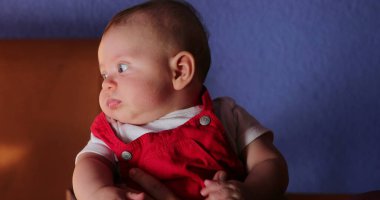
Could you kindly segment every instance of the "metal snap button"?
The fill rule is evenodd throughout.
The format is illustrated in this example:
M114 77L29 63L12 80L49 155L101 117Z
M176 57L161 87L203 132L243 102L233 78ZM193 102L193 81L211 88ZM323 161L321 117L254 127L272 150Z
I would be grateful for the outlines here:
M132 159L132 154L131 153L127 151L123 151L121 154L121 156L124 160L128 160Z
M210 125L211 120L209 116L202 116L200 119L200 124L204 126L208 125L209 123Z

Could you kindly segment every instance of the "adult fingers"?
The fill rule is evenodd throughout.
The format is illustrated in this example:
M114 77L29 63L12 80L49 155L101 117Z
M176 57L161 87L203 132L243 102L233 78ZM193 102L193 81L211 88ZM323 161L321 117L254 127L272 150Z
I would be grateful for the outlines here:
M168 188L155 178L147 173L137 168L134 168L129 171L129 175L133 181L134 180L137 183L154 199L161 199L174 200L178 199L176 197Z

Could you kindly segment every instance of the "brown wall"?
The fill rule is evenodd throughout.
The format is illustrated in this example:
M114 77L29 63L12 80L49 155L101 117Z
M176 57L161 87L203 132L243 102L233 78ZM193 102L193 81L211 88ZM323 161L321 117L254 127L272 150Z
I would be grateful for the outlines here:
M0 41L0 123L1 127L0 134L0 199L5 200L33 199L50 200L64 199L65 189L71 185L71 177L76 153L84 146L89 137L89 127L92 120L99 110L98 105L98 91L100 87L97 59L97 40L11 40L9 41Z

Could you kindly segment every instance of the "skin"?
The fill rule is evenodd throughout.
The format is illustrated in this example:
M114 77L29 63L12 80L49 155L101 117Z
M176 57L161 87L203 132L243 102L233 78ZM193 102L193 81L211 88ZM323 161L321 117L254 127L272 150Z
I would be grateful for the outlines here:
M159 47L161 46L154 43L155 37L148 28L135 24L125 26L120 26L112 27L103 37L99 46L98 55L101 74L106 77L103 81L99 99L100 106L102 110L106 115L123 123L136 124L136 125L143 124L153 121L163 115L179 109L174 97L175 91L171 82L171 70L169 66L169 55ZM124 69L121 68L124 64Z
M272 143L272 134L267 133L254 140L244 149L243 154L246 161L246 167L249 174L243 182L232 180L228 180L228 174L222 171L217 172L212 180L205 180L205 185L206 187L201 190L201 194L206 197L207 200L222 199L254 199L258 200L263 199L278 199L282 196L286 189L288 184L288 173L286 163L282 156Z
M205 180L206 187L200 191L206 200L212 200L216 199L220 200L225 199L253 199L257 200L272 199L274 200L281 199L288 185L288 173L286 163L279 151L272 145L272 135L267 133L254 140L244 150L243 154L246 160L248 175L243 182L232 180L228 180L228 174L222 171L218 171L214 176L213 180ZM166 199L175 200L180 198L177 197L161 183L149 174L138 169L134 169L134 173L130 173L131 179L140 184L144 189L146 193L144 199Z
M166 47L154 32L153 28L145 23L139 22L146 19L135 18L135 22L112 27L103 35L98 51L98 56L100 67L100 72L104 78L99 98L100 107L107 116L124 123L139 125L153 121L173 111L190 107L196 104L203 84L193 79L195 67L194 59L190 53L181 51L175 51ZM79 157L74 170L73 179L74 192L79 200L116 199L145 199L149 197L143 193L136 193L127 189L114 185L113 178L114 167L109 161L98 155L91 153L86 153Z
M104 35L99 46L98 54L100 67L100 71L104 78L99 98L100 107L106 115L121 122L139 125L155 120L166 114L176 110L190 107L196 105L202 85L194 75L195 68L194 59L190 53L166 48L150 26L145 23L133 23L120 26L111 27ZM229 180L228 175L221 171L217 172L212 180L205 180L205 187L199 192L207 199L273 199L282 195L286 189L288 182L288 177L286 163L282 156L273 145L271 134L265 134L249 144L244 150L241 156L246 164L248 175L243 182ZM145 188L145 192L134 191L114 184L113 177L114 167L111 162L100 156L92 153L86 153L79 157L74 170L73 179L73 187L78 200L116 199L114 200L139 199L178 199L175 195L157 180L141 170L135 169L131 171L130 177Z

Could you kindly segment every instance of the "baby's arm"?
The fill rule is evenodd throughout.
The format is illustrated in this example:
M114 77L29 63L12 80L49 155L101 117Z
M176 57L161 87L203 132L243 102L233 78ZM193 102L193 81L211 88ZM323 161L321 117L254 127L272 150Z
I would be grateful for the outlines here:
M126 191L115 186L114 187L113 172L113 165L110 161L103 157L97 154L91 153L83 153L78 159L74 170L73 179L73 186L75 194L78 200L115 199L126 199Z
M264 199L279 199L284 193L287 187L288 181L288 173L286 163L284 159L277 149L272 145L272 136L269 132L252 141L244 150L243 153L246 163L248 174L244 182L241 182L233 180L226 180L225 174L221 171L217 172L213 180L206 180L205 183L206 187L202 189L201 194L209 197L205 199L253 199L257 200Z
M244 182L244 186L242 191L246 199L278 199L283 195L286 190L288 183L288 172L286 162L281 154L272 143L273 139L271 133L266 133L258 138L252 142L244 149L243 153L246 163L248 174Z
M271 131L260 124L257 120L241 107L235 103L233 99L225 97L214 100L214 110L223 124L230 139L231 143L236 149L246 167L248 174L244 182L232 180L226 181L225 174L221 171L216 173L213 180L205 180L206 187L200 192L204 196L208 196L209 198L224 199L232 198L233 199L272 199L283 194L287 188L288 180L288 173L286 163L283 157L273 144L273 135Z

